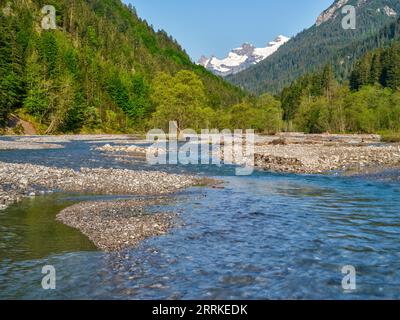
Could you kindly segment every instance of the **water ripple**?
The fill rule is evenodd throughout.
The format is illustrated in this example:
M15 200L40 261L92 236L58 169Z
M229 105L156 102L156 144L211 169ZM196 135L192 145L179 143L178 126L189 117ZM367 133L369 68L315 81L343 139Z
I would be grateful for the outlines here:
M164 170L175 172L199 172L225 180L225 189L207 189L193 188L182 193L163 210L180 212L182 224L167 235L146 241L136 248L116 254L109 254L93 251L78 234L64 229L57 229L50 218L54 211L47 216L36 213L47 230L59 230L45 235L33 215L27 214L36 203L31 203L26 208L18 206L0 215L0 298L53 299L82 298L107 299L334 299L400 299L400 241L400 206L398 170L372 177L309 176L257 173L250 177L233 177L232 168L218 167L169 167ZM121 163L96 153L88 143L74 141L67 144L65 149L24 152L13 151L0 153L0 161L24 162L28 159L33 163L80 168L82 161L93 166L150 169L144 162ZM57 268L57 291L47 293L41 289L41 266L51 264ZM345 293L341 287L342 276L341 270L344 265L355 265L357 272L357 291ZM41 208L55 206L62 207L62 202L46 197L35 205ZM72 202L80 197L66 196L66 201Z

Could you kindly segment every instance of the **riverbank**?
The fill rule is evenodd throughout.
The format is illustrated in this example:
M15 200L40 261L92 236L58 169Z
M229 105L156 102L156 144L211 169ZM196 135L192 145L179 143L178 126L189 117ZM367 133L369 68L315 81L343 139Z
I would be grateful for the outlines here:
M185 188L198 184L202 184L204 180L192 176L180 175L154 171L140 171L113 169L98 169L82 168L78 171L70 169L64 169L28 164L17 164L0 162L0 208L4 209L9 205L25 197L34 196L48 192L58 191L112 195L161 195L173 193Z
M107 168L90 168L84 167L76 169L27 163L9 163L4 159L0 164L0 210L5 209L10 205L27 197L34 197L56 192L61 192L98 195L139 196L140 200L127 200L85 202L77 204L62 211L58 216L59 221L69 226L77 229L89 238L102 251L118 251L124 248L136 245L146 238L164 234L174 225L176 216L172 213L161 213L147 214L145 208L150 205L160 203L169 199L170 195L192 186L213 184L213 180L182 174L170 174L165 172ZM80 135L78 136L57 136L7 137L0 141L0 149L10 152L17 150L27 152L26 162L29 162L29 150L48 149L60 149L67 150L74 141L82 141L91 149L97 146L106 143L130 144L140 142L136 136L124 135ZM60 156L65 156L65 152L60 152ZM90 154L90 158L97 155ZM82 160L83 166L86 160Z
M195 185L208 185L216 182L193 176L153 171L138 171L127 169L82 168L73 170L66 168L43 166L26 163L9 163L4 159L0 164L0 209L4 209L11 204L25 197L33 197L55 191L121 196L125 195L161 197ZM357 173L372 166L382 169L400 165L400 148L398 144L380 143L380 136L368 135L319 135L283 134L274 136L257 136L255 146L255 165L257 169L277 172L306 174L311 173L327 173L338 170L353 173ZM175 214L146 214L145 207L152 203L143 199L123 201L91 202L81 203L66 209L58 215L58 220L81 231L100 249L106 251L117 251L130 246L135 246L141 241L149 237L165 234L174 223ZM71 136L19 137L10 141L2 141L3 145L13 145L16 149L28 150L29 145L34 144L47 148L53 144L59 144L62 148L67 147L71 141L84 141L90 150L100 151L106 156L119 156L122 152L129 156L143 155L148 151L143 140L128 135L120 136L101 135L103 136ZM102 156L99 152L89 157Z
M259 137L255 146L255 166L263 170L287 173L310 174L323 174L338 171L359 173L372 168L376 168L385 169L400 166L400 144L395 144L381 143L380 136L372 135L321 135L285 134L276 136L273 140L271 137Z
M37 135L33 136L0 136L0 142L0 150L34 150L55 149L64 148L64 144L73 141L82 141L92 143L104 142L105 143L112 141L113 142L117 141L121 144L130 144L137 141L142 136L134 135L109 135L103 134L101 135L71 135L49 136L41 136Z
M147 214L145 208L150 205L160 203L166 200L163 195L171 194L188 187L208 183L203 179L197 178L192 176L169 174L161 172L151 172L113 169L96 169L82 168L78 171L27 164L15 164L0 162L0 210L26 197L33 197L56 191L109 195L157 196L152 200L106 201L86 202L80 203L63 210L57 217L58 221L77 229L85 235L101 250L109 252L122 250L127 247L131 247L148 238L165 234L174 224L176 215L164 213Z
M339 171L359 173L372 168L378 168L382 169L400 166L400 144L381 143L381 137L377 135L333 135L329 134L309 135L298 133L285 133L274 136L256 136L254 150L254 165L256 169L274 172L304 174L326 174L332 172ZM141 146L131 145L114 145L106 144L96 149L109 155L122 153L131 154L144 154L148 151L155 151ZM241 160L237 158L233 160L240 164ZM220 156L223 162L223 154L214 156Z

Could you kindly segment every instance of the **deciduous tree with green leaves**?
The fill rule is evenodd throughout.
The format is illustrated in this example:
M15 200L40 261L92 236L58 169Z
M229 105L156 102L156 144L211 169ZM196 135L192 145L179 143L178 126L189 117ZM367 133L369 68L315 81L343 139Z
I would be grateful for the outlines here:
M208 122L206 106L207 99L203 83L199 77L194 73L190 71L180 71L174 76L170 76L164 73L159 74L155 79L153 84L151 97L152 101L156 107L156 111L152 116L150 123L154 128L167 129L170 121L176 121L178 126L178 130L183 130L189 128L196 130L205 128Z

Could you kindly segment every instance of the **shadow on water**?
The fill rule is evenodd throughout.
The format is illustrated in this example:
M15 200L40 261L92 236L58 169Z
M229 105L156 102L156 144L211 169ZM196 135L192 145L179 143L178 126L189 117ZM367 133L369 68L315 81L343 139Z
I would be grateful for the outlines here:
M56 221L56 215L65 208L77 202L63 195L57 194L46 196L26 199L0 212L0 262L5 259L13 261L19 261L37 259L41 259L54 254L79 251L92 251L96 249L92 242L78 231L63 224Z

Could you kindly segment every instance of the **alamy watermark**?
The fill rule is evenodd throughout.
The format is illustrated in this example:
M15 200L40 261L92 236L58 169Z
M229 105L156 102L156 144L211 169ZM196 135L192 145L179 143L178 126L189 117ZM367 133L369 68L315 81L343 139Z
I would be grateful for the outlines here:
M345 30L355 30L357 26L356 6L351 5L345 5L341 8L341 12L344 16L341 21L342 28ZM56 8L51 5L44 5L41 10L42 17L41 24L42 29L47 30L53 30L57 29L56 14ZM12 14L11 2L8 2L3 9L3 13L8 16Z
M57 29L56 20L56 10L54 6L49 5L45 5L41 10L41 13L44 15L42 19L41 24L42 29L47 30L53 30Z
M42 274L46 274L45 275L42 279L41 285L42 285L43 290L55 290L56 288L56 270L54 266L50 265L47 265L42 268Z
M344 5L346 6L342 7L342 14L344 14L345 15L342 20L342 28L345 30L355 30L356 28L357 22L356 13L356 9L354 6L350 5Z
M41 28L45 30L56 30L57 28L56 13L56 9L54 6L50 5L44 5L41 9L40 11L42 15L41 24ZM8 2L2 10L3 14L6 16L12 16L13 14L12 3Z
M153 144L147 151L147 162L152 165L164 165L168 164L173 165L179 164L184 165L197 165L201 164L206 165L238 165L235 171L237 176L250 175L254 172L254 150L255 134L254 130L249 129L244 132L243 130L236 130L232 131L227 129L223 131L203 129L199 135L195 130L187 129L178 132L177 123L172 121L169 124L169 130L168 134L160 129L154 129L148 132L147 137L147 141Z
M341 12L344 16L341 21L342 28L345 30L354 30L357 28L357 24L356 7L352 5L345 5L341 8ZM44 5L41 10L42 15L43 15L42 19L41 24L42 29L47 30L53 30L57 29L56 18L56 10L54 6L50 5ZM3 9L3 13L8 16L12 14L11 2L8 2Z
M348 291L354 291L357 289L356 272L356 268L353 266L351 265L347 265L342 268L342 274L344 274L345 275L342 281L342 286L343 290Z

